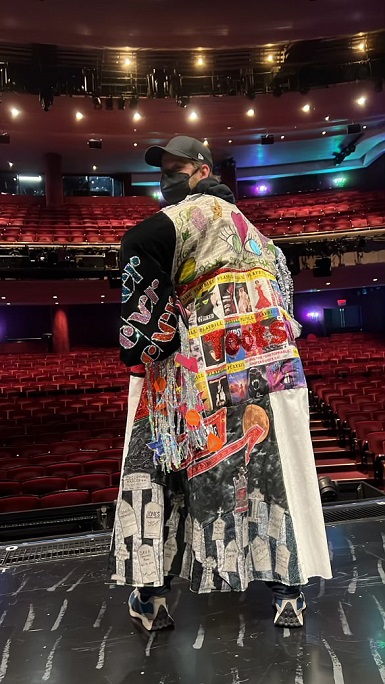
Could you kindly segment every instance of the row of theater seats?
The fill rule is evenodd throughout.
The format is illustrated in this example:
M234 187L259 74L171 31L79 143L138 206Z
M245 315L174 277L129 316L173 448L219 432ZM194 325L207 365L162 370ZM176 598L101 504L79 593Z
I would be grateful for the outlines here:
M0 497L0 514L12 513L42 509L60 508L72 506L76 506L93 503L96 504L110 502L117 500L119 486L108 486L103 488L92 491L79 489L59 491L41 496L35 495L30 495L16 494L9 496Z
M320 377L324 379L337 376L354 375L365 373L374 375L379 374L376 379L381 381L385 368L385 341L384 336L361 333L343 333L329 338L318 338L312 335L312 339L299 339L297 342L306 375L309 378Z
M151 201L140 205L132 204L106 203L103 207L68 205L56 210L48 209L42 206L25 206L14 204L0 204L0 243L79 244L118 244L126 230L159 210L159 204ZM262 233L270 237L311 233L358 230L385 227L385 194L381 192L338 192L322 193L285 197L248 200L240 200L237 205L253 223L258 226Z

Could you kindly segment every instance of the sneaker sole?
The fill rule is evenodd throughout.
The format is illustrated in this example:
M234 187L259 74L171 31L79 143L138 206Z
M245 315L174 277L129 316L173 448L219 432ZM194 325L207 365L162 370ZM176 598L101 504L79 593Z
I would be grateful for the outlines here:
M299 615L298 615L289 603L282 612L276 619L273 624L278 627L289 628L298 628L303 627L303 613L306 608L305 604Z
M129 604L129 613L131 617L140 621L145 629L150 632L168 628L174 628L174 621L162 605L159 609L156 618L152 621L147 618L143 615L133 610L133 609Z

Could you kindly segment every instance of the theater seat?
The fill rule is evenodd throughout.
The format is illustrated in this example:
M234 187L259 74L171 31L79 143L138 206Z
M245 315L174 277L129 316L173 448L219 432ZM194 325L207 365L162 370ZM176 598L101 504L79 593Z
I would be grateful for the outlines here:
M85 504L90 502L90 496L88 491L67 491L59 492L42 496L40 500L40 504L41 508L65 507Z
M69 488L80 489L92 491L99 489L104 488L110 485L110 475L103 473L94 473L92 474L88 474L76 476L68 479L67 483Z
M119 487L112 486L103 489L95 490L91 495L91 502L96 503L111 502L116 501L119 491Z
M21 492L24 494L34 494L41 495L61 490L66 487L66 479L61 477L52 477L42 476L44 477L35 478L28 480L24 481L21 485Z
M40 506L40 500L38 496L13 496L2 498L0 498L0 513L4 513L24 511L38 509Z

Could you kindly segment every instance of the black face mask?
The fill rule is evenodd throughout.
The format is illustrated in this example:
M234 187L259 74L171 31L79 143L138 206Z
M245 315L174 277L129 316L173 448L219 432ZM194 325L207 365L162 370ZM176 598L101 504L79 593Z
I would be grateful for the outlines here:
M192 191L189 185L189 179L199 171L198 167L191 175L181 172L163 172L160 183L161 192L165 200L168 204L175 204L185 199Z

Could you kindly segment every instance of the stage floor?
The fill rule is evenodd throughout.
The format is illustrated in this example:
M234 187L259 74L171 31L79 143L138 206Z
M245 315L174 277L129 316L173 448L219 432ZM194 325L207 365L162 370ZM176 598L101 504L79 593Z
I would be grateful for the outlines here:
M42 682L53 684L376 684L385 683L385 520L374 519L327 526L334 576L331 581L314 581L305 588L308 607L303 630L282 630L273 627L270 591L261 583L256 583L244 594L221 594L197 596L189 592L184 582L176 581L169 602L177 629L149 635L129 619L126 604L128 589L112 588L103 583L106 558L102 556L38 563L2 569L0 576L1 588L0 625L0 682L7 684L35 684Z

